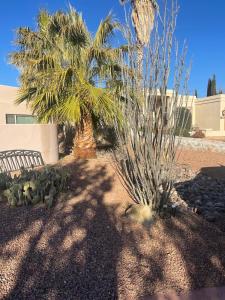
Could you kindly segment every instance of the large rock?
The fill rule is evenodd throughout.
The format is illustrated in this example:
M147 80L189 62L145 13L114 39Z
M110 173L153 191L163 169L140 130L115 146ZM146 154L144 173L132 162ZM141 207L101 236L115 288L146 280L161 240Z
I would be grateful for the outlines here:
M209 214L207 214L204 216L207 221L210 222L215 222L216 220L216 216L213 214L207 213Z

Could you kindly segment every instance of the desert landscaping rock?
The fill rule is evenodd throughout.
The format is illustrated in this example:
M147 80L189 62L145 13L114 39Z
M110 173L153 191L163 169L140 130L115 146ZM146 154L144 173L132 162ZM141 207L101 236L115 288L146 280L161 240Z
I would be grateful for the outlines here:
M195 200L196 205L202 205L202 201L201 198L196 198L196 202Z
M225 144L223 141L209 140L204 139L200 138L194 138L182 137L181 139L180 137L181 145L184 148L196 150L205 151L211 151L225 153Z
M189 208L193 211L197 213L202 215L206 220L211 222L216 221L216 219L225 217L225 178L217 179L219 178L213 178L202 173L197 171L192 173L187 170L189 169L180 168L180 176L179 174L180 181L175 182L174 193L175 197L171 197L173 201L178 203Z
M209 222L215 222L217 217L218 217L218 216L214 214L209 214L211 213L207 211L205 215L204 214L205 219Z

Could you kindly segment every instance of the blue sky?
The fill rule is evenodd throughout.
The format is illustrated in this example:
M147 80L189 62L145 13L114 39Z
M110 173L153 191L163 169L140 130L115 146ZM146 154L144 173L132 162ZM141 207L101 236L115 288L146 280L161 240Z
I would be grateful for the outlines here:
M215 73L217 78L217 87L225 90L225 19L224 15L225 7L225 0L179 0L180 10L178 20L176 34L177 39L181 42L186 39L188 43L189 53L189 59L191 56L193 63L189 88L191 92L196 88L200 96L205 96L208 78ZM37 14L40 9L44 8L53 13L56 9L67 9L69 1L60 0L37 0L33 1L27 0L6 0L1 2L0 19L0 84L14 85L18 85L18 72L14 67L8 64L7 59L8 53L13 50L13 41L15 37L15 29L20 26L35 26L35 21ZM122 20L124 14L123 9L119 4L119 0L70 0L70 2L77 10L82 12L89 29L94 32L100 20L105 17L111 9L118 19Z

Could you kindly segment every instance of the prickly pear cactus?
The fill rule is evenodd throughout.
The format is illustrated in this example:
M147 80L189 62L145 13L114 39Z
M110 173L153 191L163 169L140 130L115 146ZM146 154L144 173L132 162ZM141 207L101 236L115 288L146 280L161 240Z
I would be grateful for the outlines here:
M14 176L14 178L8 178L7 175L0 176L0 190L2 186L5 190L3 194L6 199L7 199L10 206L14 206L27 205L31 204L34 205L41 202L45 204L49 209L53 205L57 198L59 194L67 189L69 177L69 173L62 169L59 169L47 166L41 170L28 170L22 169L20 176Z
M10 183L12 179L11 176L5 173L0 173L0 192L3 191L8 188Z

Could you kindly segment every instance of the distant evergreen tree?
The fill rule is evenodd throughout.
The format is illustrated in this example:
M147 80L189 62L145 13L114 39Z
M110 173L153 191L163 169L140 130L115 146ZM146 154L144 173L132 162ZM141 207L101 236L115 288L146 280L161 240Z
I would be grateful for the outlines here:
M196 88L195 91L195 97L198 98L198 93Z
M207 97L211 96L211 87L212 83L211 79L208 80L207 93Z
M221 88L219 91L219 94L223 94L223 90Z
M211 96L216 95L217 94L216 85L216 77L214 73L212 80L211 81Z

